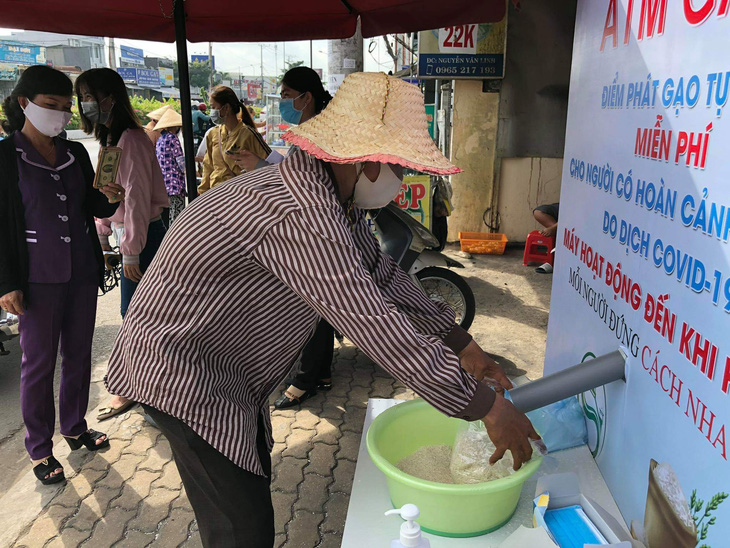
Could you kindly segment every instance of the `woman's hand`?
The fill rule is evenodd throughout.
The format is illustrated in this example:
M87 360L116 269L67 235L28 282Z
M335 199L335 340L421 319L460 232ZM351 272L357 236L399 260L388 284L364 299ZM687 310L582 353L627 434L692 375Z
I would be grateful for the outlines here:
M513 385L499 365L489 356L483 350L473 339L459 355L460 362L462 368L473 376L479 381L485 380L498 392L511 389ZM497 382L489 382L490 379Z
M124 200L125 196L125 191L123 187L115 183L111 183L106 185L99 189L108 199L110 203L118 202Z
M20 316L24 314L23 301L23 293L19 290L15 290L0 297L0 307L9 313Z
M542 440L524 413L515 408L513 404L498 393L494 403L488 414L482 419L487 429L489 437L494 444L496 449L490 459L490 464L494 464L504 456L506 450L510 450L514 461L514 470L518 470L524 463L530 460L532 453L531 440Z
M123 264L123 273L126 278L133 282L137 283L141 282L142 274L139 264Z
M255 170L257 165L261 158L250 152L245 150L241 150L231 155L233 159L236 164L247 172Z

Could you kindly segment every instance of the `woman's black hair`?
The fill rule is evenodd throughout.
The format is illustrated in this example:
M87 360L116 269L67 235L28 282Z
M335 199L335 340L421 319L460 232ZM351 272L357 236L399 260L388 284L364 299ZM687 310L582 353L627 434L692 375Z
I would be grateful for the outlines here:
M282 83L290 88L301 93L310 92L314 98L315 112L317 115L324 109L332 98L329 92L323 88L322 82L317 72L308 67L300 66L288 70L282 79Z
M64 73L45 65L34 65L25 69L12 92L3 102L3 108L6 119L2 120L3 130L8 134L22 129L25 123L25 116L18 102L18 97L22 96L32 101L38 95L42 94L69 97L73 95L73 85L70 79Z
M83 130L88 134L93 132L95 136L102 145L116 146L123 132L129 129L137 129L141 128L140 122L132 107L126 87L122 78L116 71L108 68L98 68L85 71L77 79L75 83L75 89L80 107L83 100L81 90L85 87L100 102L109 96L113 102L110 112L111 120L110 128L103 124L93 124L84 114L81 108L79 108Z

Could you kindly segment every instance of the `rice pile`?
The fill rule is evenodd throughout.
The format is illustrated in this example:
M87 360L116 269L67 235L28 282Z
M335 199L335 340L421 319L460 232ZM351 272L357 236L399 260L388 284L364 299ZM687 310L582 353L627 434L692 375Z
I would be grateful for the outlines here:
M446 445L438 445L434 446L423 446L410 455L400 460L396 466L405 473L420 479L441 483L451 484L455 483L451 473L450 466L452 455L452 450L450 446Z
M485 482L505 477L513 473L511 453L508 451L502 459L493 465L489 464L488 459L495 449L493 445L490 452L485 452L484 441L475 436L465 436L456 444L456 451L447 445L423 446L410 455L400 460L395 466L405 473L420 479L447 484L469 484Z

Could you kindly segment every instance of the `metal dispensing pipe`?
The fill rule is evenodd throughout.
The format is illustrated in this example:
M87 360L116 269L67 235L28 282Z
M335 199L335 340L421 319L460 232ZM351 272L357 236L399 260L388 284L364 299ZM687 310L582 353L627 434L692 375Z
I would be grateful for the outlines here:
M619 380L626 380L625 371L625 362L626 356L621 349L601 356L515 388L509 391L509 396L513 404L523 412L528 412L557 402L569 397L577 395L591 389Z

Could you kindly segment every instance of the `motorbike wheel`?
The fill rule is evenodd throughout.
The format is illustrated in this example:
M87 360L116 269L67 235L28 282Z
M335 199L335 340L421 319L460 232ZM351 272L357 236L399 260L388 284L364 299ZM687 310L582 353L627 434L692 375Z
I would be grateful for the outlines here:
M427 296L433 301L446 303L453 308L456 314L456 323L466 330L471 326L475 315L475 298L471 289L466 281L458 274L452 270L439 267L428 267L416 273L416 276L419 280Z

